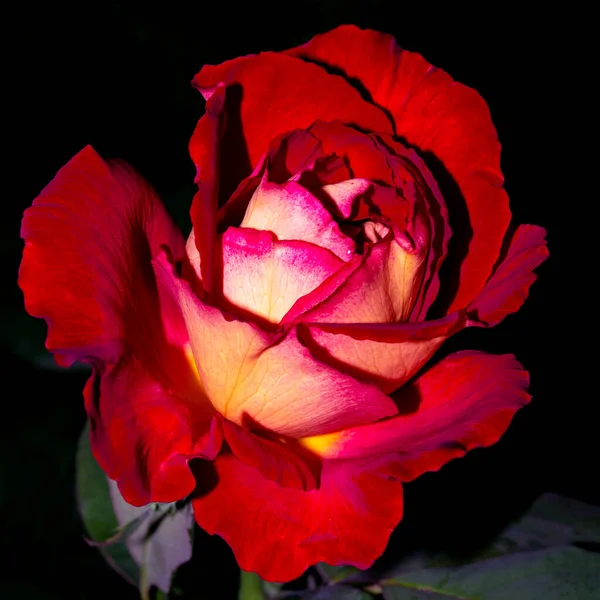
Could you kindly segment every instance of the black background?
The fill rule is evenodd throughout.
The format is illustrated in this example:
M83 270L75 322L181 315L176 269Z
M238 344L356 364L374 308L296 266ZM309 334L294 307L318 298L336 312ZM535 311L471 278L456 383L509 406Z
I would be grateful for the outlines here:
M193 190L193 168L187 152L187 142L204 107L200 96L188 83L204 63L214 64L239 55L291 47L344 22L392 33L402 47L417 51L458 80L477 89L488 102L503 147L502 164L515 221L544 225L549 233L550 260L538 270L539 279L523 309L492 330L468 330L450 341L444 351L470 347L500 353L513 352L531 373L533 402L517 415L505 437L493 448L478 451L406 486L406 517L393 537L388 557L418 547L468 551L483 542L545 490L600 504L592 469L597 457L593 414L597 399L589 351L580 342L592 334L585 322L592 285L576 278L577 265L586 258L578 215L573 210L580 197L574 183L576 149L570 136L572 113L564 102L574 78L565 49L558 46L559 16L546 11L543 26L537 14L527 16L519 11L467 12L387 1L329 0L238 5L225 0L215 3L147 5L130 2L24 5L5 16L3 36L11 48L4 55L3 145L9 157L0 216L2 255L2 399L0 418L0 493L1 537L0 596L10 598L135 598L137 594L107 568L95 550L85 545L73 497L74 449L85 418L81 398L86 373L39 369L14 350L34 341L42 326L25 316L16 280L22 246L18 228L23 211L62 165L88 143L104 156L118 156L134 164L157 188L184 227ZM235 590L237 574L229 551L219 539L200 535L197 565L186 574L197 579L209 598L225 598Z

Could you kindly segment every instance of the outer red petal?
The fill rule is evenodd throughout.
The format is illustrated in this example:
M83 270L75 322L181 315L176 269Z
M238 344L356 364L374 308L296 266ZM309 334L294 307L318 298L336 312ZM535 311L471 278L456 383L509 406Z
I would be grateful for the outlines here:
M322 455L333 458L362 458L396 452L403 480L408 481L427 471L437 470L448 461L476 447L493 445L506 430L515 412L530 401L530 397L526 390L529 383L528 375L512 355L497 356L473 351L463 351L448 356L422 374L411 384L403 387L395 396L401 415L378 423L346 430L338 435L334 442L328 445Z
M548 256L548 251L545 239L546 231L541 227L529 225L520 225L511 238L506 253L483 289L468 309L468 313L475 321L471 324L492 326L500 322L506 315L517 311L528 296L529 289L537 277L533 272Z
M127 501L139 505L154 500L175 500L188 493L193 482L181 452L194 452L194 445L208 430L210 417L197 380L185 355L186 331L180 309L166 298L155 279L150 260L166 244L176 260L184 256L184 240L150 186L125 163L105 163L89 146L65 165L24 214L22 229L25 246L19 277L27 311L48 321L47 345L62 366L78 360L91 364L95 371L85 390L86 405L92 424L92 450L110 477L117 479ZM160 434L167 425L170 433L166 439Z
M400 472L390 457L380 457L367 461L326 461L323 466L320 488L309 492L283 487L264 478L258 470L246 465L232 455L220 455L214 463L217 482L213 489L202 490L193 503L196 520L203 529L224 538L232 548L241 569L256 572L266 580L284 582L300 576L307 567L322 561L334 565L339 564L354 565L361 569L368 568L384 550L391 532L403 516L402 487L398 479ZM197 473L199 481L208 480L207 474ZM200 465L210 469L211 464Z
M335 119L370 131L391 132L392 125L386 115L378 108L364 101L356 90L341 77L328 74L324 69L292 57L269 52L235 59L216 66L205 66L194 79L194 86L201 88L209 88L223 82L227 87L227 110L228 125L224 135L223 151L228 158L228 174L222 173L222 177L232 189L227 190L230 194L242 179L250 174L268 148L270 142L280 134L296 129L305 129L318 119L329 121ZM197 129L191 142L192 158L197 162L193 148L203 147L207 142L202 136L202 131Z
M384 109L393 117L396 134L423 152L433 154L455 181L466 204L472 234L460 271L460 284L448 308L448 312L465 307L482 288L497 260L510 219L507 194L502 188L503 178L500 168L500 147L487 105L476 91L454 81L447 73L430 65L421 55L400 49L391 36L353 26L342 26L332 31L317 36L305 45L292 49L288 53L342 72L348 79L358 81L376 105ZM460 199L451 204L452 196L442 189L452 213L458 214ZM471 235L468 231L461 234L463 241ZM434 173L440 183L440 174Z
M45 319L49 327L47 345L61 365L68 366L75 361L91 357L114 363L131 338L139 338L138 325L144 322L151 313L161 328L150 258L162 244L169 246L175 257L182 258L184 250L183 239L151 188L129 168L120 163L109 165L102 160L91 147L86 147L65 166L25 212L21 232L25 244L18 282L24 293L26 309L31 315Z

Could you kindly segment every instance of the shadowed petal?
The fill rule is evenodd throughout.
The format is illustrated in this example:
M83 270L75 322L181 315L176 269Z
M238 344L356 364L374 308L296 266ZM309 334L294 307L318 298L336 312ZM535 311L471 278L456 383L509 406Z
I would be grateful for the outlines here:
M228 103L227 110L229 122L226 135L231 144L233 154L229 153L230 160L234 162L228 175L233 190L242 179L248 175L268 148L270 142L280 134L296 129L306 129L318 119L329 121L335 119L372 131L391 132L391 124L385 114L379 109L362 100L359 93L341 77L328 74L324 69L292 57L265 51L259 55L237 58L216 66L205 66L194 78L194 85L201 88L212 87L222 82L228 89ZM200 146L204 143L197 129L193 143Z

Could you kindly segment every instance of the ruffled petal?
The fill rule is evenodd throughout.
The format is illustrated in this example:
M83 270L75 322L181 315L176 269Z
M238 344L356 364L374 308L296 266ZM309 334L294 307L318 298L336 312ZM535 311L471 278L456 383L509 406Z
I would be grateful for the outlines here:
M213 466L207 463L198 465L198 481L217 479L215 487L200 490L192 502L197 523L209 533L221 535L232 548L242 570L255 572L268 581L286 582L300 576L306 568L319 562L350 565L363 569L368 568L383 552L393 529L401 519L403 510L402 487L398 479L400 473L394 461L384 456L367 461L324 461L320 488L310 491L286 488L264 478L258 470L245 464L232 455L220 455L213 464L217 473L209 474Z
M227 316L218 309L207 305L195 296L186 282L176 277L172 269L164 258L155 263L160 276L170 288L179 302L189 331L192 350L203 386L216 409L226 418L239 425L253 424L284 436L299 437L334 431L360 423L370 422L396 413L397 409L393 401L375 386L362 383L317 360L298 340L294 328L283 334L268 334L252 325Z
M415 322L422 321L436 298L440 287L439 272L447 254L451 233L447 208L438 185L425 163L414 150L406 148L390 136L382 135L377 138L377 146L383 146L387 151L387 160L392 168L395 185L402 190L410 207L411 217L408 224L407 233L424 256L423 274L419 287L415 292L415 299L409 320Z
M505 316L518 310L526 299L529 293L529 289L536 279L534 270L549 257L545 239L546 233L542 227L527 225L520 225L510 240L505 254L482 290L468 309L468 313L472 320L473 325L493 326L502 321Z
M168 246L177 258L183 257L183 239L150 186L130 169L121 163L106 164L91 147L86 147L63 167L24 214L21 231L25 244L19 275L19 284L24 293L26 309L31 315L45 319L49 325L47 346L61 365L68 366L76 360L99 359L107 363L115 363L126 345L136 344L142 333L135 330L150 314L160 327L161 319L150 262L151 255L163 244Z
M476 91L453 80L447 73L430 65L422 56L399 48L391 36L370 30L362 30L354 26L343 26L317 36L306 44L286 52L324 66L345 75L348 80L357 82L373 102L390 114L394 121L396 134L426 155L432 154L439 163L427 162L437 179L452 215L460 216L463 211L468 213L468 223L450 223L455 234L455 242L449 250L454 261L460 261L460 273L451 273L460 283L442 307L449 312L466 307L483 287L497 260L510 219L507 194L502 188L503 178L500 168L500 146L486 103ZM453 194L452 184L446 185L447 174L458 187L459 195Z
M319 444L319 438L305 442L307 447L318 448L323 457L345 459L383 455L395 452L402 472L402 481L408 481L427 471L437 470L448 461L476 447L487 447L497 442L507 428L515 412L529 402L530 397L526 390L529 383L528 375L512 355L494 355L473 351L463 351L448 356L422 374L412 383L401 388L395 397L400 409L399 416L378 423L355 428L331 436Z
M368 135L337 122L329 123L316 122L310 129L310 133L320 141L323 151L341 155L348 164L355 179L323 187L321 195L332 200L336 211L345 218L356 217L360 207L355 200L361 195L369 213L359 218L380 218L403 236L407 236L422 258L422 267L418 278L412 282L413 301L406 318L413 322L423 320L439 291L439 271L447 254L451 233L447 208L436 181L424 162L414 150L406 148L391 136L386 134Z
M19 277L28 312L48 321L47 345L62 366L78 360L93 365L94 373L85 390L86 406L92 426L92 451L109 476L117 480L126 500L133 504L181 499L194 484L186 460L192 453L207 457L212 452L204 447L210 429L211 411L190 361L187 331L179 308L163 292L152 271L151 258L166 245L176 261L184 257L183 240L152 188L124 162L105 162L88 146L65 165L24 214L22 229L25 246ZM167 425L170 429L166 439L161 433Z

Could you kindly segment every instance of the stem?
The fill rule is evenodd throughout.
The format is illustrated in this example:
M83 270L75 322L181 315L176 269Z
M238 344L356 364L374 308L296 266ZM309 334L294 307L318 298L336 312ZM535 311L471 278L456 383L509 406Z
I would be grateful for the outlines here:
M261 578L256 573L248 572L241 570L240 579L240 587L238 596L238 600L266 600L266 596L263 589L263 583Z

